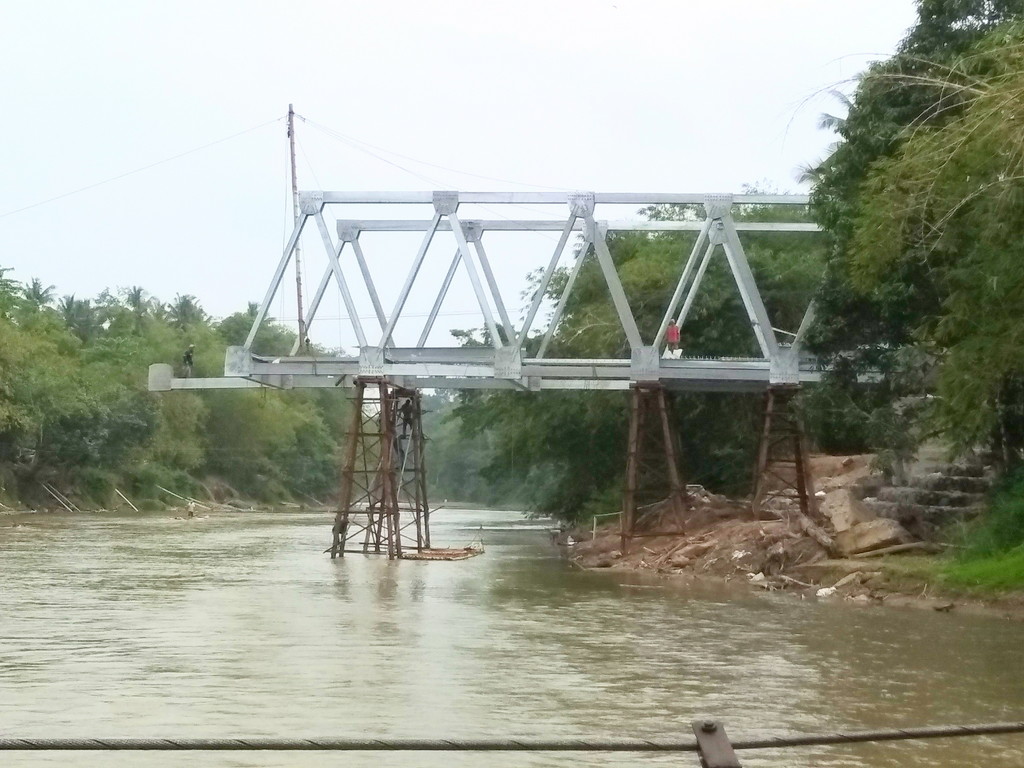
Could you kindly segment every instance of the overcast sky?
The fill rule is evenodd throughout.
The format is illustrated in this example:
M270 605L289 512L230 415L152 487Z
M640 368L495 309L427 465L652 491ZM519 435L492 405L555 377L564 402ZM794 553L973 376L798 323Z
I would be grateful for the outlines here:
M309 122L298 122L300 188L341 190L494 189L578 189L598 191L738 192L744 183L768 184L782 191L804 191L796 180L800 166L820 158L834 137L815 128L819 113L841 109L826 90L848 84L869 61L890 55L915 18L912 0L733 0L727 3L625 0L292 2L7 0L0 29L0 73L5 119L0 124L0 264L21 282L37 276L63 294L91 297L106 287L140 285L166 301L179 293L196 295L208 312L221 317L263 297L289 228L288 148L283 117L290 101ZM509 303L518 308L524 273L548 259L552 242L535 235L532 248L492 254ZM402 274L416 244L366 249L378 279ZM471 305L462 286L442 322L448 328L477 324L457 316ZM309 244L308 283L318 281L321 265ZM35 204L125 173L130 175L41 205ZM411 297L409 312L426 312L431 296ZM325 322L337 322L338 306L333 298L324 304ZM294 304L277 303L273 314L294 317ZM159 162L233 135L227 140L167 162ZM446 263L452 252L445 245L436 264Z

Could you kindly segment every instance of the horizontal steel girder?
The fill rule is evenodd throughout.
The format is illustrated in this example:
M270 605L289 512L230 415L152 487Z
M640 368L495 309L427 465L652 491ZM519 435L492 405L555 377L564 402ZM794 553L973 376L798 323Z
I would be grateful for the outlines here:
M433 204L435 192L427 191L412 192L378 191L362 192L318 191L314 192L300 192L300 200L313 200L325 204ZM567 197L566 192L458 192L459 204L554 204L565 205ZM708 197L707 193L628 193L593 193L595 204L620 205L684 204L702 205ZM735 205L808 205L809 196L789 194L738 194L730 196Z
M429 230L432 225L431 220L401 219L337 220L338 232L421 232ZM564 228L565 222L561 220L466 220L461 223L466 227L476 227L479 231L506 232L557 232ZM660 221L610 220L598 222L608 231L644 231L651 232L700 231L704 225L704 220L674 220ZM817 224L800 222L769 222L735 221L736 231L787 232L817 232L822 231ZM437 231L451 231L450 221L440 221L437 226ZM571 229L581 233L585 228L583 222L576 222Z
M591 391L596 390L627 390L634 383L628 376L628 369L606 370L604 377L584 378L562 378L532 375L515 380L494 378L492 368L473 371L484 375L471 376L465 367L455 370L449 367L429 373L421 369L409 374L407 368L397 366L384 374L397 386L426 389L493 390L532 391L555 390ZM344 371L340 368L330 373L321 372L315 375L257 374L248 377L230 376L211 378L176 378L169 375L158 385L150 384L150 391L168 391L216 389L256 389L261 388L292 389L348 387L359 375L357 364ZM711 371L689 370L660 380L668 389L709 392L760 392L769 386L769 370L765 367L760 370L746 370L742 376L720 377ZM820 380L821 373L808 371L800 374L800 382L813 383Z

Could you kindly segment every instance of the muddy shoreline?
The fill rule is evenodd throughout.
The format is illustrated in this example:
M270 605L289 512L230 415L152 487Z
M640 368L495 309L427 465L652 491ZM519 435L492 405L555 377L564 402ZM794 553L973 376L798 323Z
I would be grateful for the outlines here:
M624 559L611 563L577 551L575 547L566 547L566 556L575 566L588 571L617 571L638 574L681 587L693 584L725 584L754 593L765 592L779 593L800 600L807 599L860 606L866 609L877 608L927 610L1002 618L1015 621L1024 621L1024 591L997 593L978 593L951 587L921 574L937 572L943 560L937 556L913 556L911 560L897 556L870 560L848 559L825 559L770 577L758 578L758 574L740 570L730 574L715 570L657 568L644 560ZM618 532L609 532L607 537L618 539Z
M616 522L595 529L568 531L562 537L567 557L579 568L622 570L680 583L708 582L742 584L750 590L780 592L802 599L842 602L869 608L881 606L988 615L1024 621L1024 591L992 592L959 587L943 581L942 572L951 552L950 545L912 533L915 527L876 515L862 500L864 487L877 486L878 479L871 471L871 456L845 457L812 457L819 480L813 524L819 535L810 535L807 518L800 514L794 499L785 499L755 516L749 500L730 499L692 486L684 510L664 502L646 509L636 537L624 543Z

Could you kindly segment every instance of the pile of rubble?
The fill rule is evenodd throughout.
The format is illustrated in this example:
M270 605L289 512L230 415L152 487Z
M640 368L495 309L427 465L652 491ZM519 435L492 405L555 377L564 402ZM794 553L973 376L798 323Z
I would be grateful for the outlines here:
M969 477L976 481L982 474L956 475L963 467L928 472L910 486L888 487L881 476L872 472L870 455L838 457L824 456L811 458L813 476L817 479L816 512L813 521L801 515L796 497L777 496L768 501L756 520L749 501L733 500L691 485L688 509L676 512L666 500L644 511L637 532L624 553L616 523L597 530L597 536L581 532L570 556L582 567L611 567L745 579L769 587L819 589L822 575L844 570L841 561L853 559L844 581L823 589L855 588L869 580L874 571L863 564L867 558L890 553L914 551L937 551L942 547L925 539L953 509L961 517L972 514L982 497L981 482L969 482L970 491L961 490L951 478ZM944 495L911 501L905 488ZM942 501L935 510L922 501Z

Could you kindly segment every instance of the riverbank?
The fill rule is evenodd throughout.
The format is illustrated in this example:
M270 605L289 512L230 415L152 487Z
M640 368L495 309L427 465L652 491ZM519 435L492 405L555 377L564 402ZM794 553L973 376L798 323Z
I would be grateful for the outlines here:
M773 569L770 560L757 568L759 556L741 546L730 549L737 541L737 532L754 527L735 521L709 530L644 539L636 550L621 556L618 529L599 529L596 539L580 542L570 549L569 556L578 567L596 570L608 569L647 573L656 577L684 583L703 581L747 584L749 589L785 593L797 598L842 602L864 606L885 606L1003 617L1024 622L1024 591L1016 590L995 593L956 586L945 582L942 575L948 562L947 556L907 554L862 558L812 557ZM780 527L777 523L756 526L769 540L778 536ZM722 539L711 542L721 532L734 543L725 546ZM798 546L812 553L815 548L803 539ZM795 550L789 545L785 550L790 556Z
M595 530L574 531L569 556L577 566L589 569L619 569L649 573L657 577L683 581L705 580L747 583L751 589L783 592L800 599L842 601L864 606L891 606L921 608L942 612L980 613L1024 620L1024 589L997 590L966 587L947 578L954 548L937 542L916 540L893 519L871 517L857 499L856 487L875 481L870 469L870 457L815 457L820 488L817 497L819 511L813 521L801 515L794 500L783 499L762 512L762 519L755 518L749 500L729 499L692 486L686 510L674 510L666 501L645 511L638 535L624 549L617 523L610 523Z

